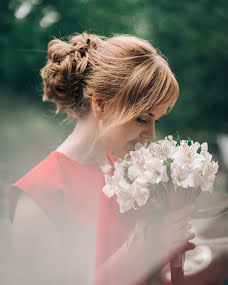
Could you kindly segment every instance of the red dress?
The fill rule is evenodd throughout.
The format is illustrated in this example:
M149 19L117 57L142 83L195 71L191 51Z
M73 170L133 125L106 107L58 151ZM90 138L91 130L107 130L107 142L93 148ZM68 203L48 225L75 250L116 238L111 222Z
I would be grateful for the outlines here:
M30 196L47 215L52 222L56 224L62 223L62 215L71 222L75 221L89 231L97 228L96 254L95 267L99 266L120 247L122 243L126 241L129 231L134 227L134 220L127 215L119 216L119 208L115 197L108 199L101 190L105 183L104 177L103 173L96 163L83 164L73 160L61 153L54 151L23 177L11 186L8 193L9 211L9 219L13 222L14 212L18 196L17 194L23 191ZM95 277L94 284L99 285L117 285L115 282L115 276L110 272L106 284L98 284ZM113 164L117 159L114 155L108 154L109 158ZM145 281L139 284L147 284Z

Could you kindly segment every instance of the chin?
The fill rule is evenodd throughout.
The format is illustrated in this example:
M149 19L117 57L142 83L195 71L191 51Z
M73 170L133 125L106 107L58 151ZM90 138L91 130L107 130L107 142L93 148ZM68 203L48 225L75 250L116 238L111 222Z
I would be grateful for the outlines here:
M120 156L124 156L123 157L128 153L131 151L134 151L135 150L135 146L130 143L128 143L127 146L120 151Z
M122 147L117 149L115 148L112 149L111 152L123 158L124 158L125 155L131 151L134 151L135 150L135 146L130 142L129 142Z

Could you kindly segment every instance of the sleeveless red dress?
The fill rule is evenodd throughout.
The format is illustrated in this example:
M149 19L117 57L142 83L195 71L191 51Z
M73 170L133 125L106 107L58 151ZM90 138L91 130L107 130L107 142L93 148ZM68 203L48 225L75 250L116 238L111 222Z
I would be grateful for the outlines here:
M128 237L130 231L134 225L134 219L128 215L119 216L119 208L115 197L108 199L104 194L102 189L105 184L104 174L96 163L83 164L73 160L61 153L53 151L41 162L29 172L10 187L8 194L9 217L12 222L17 201L18 194L22 191L29 195L46 214L53 223L57 224L62 222L62 217L63 213L70 221L74 220L89 230L97 227L96 256L94 264L95 268L104 263L106 259L114 253ZM94 279L94 285L118 285L115 281L115 273L110 271L107 277L107 281L103 284L98 283L95 275ZM108 157L113 163L118 159L114 156L108 153ZM140 282L140 285L148 284L146 280Z

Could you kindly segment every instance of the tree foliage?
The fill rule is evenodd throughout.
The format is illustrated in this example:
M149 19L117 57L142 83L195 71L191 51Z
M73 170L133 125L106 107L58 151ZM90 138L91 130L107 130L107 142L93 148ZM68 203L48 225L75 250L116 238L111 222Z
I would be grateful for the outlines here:
M47 44L54 36L64 38L72 33L85 31L109 36L115 33L127 33L137 35L150 41L161 50L166 57L180 84L180 97L173 112L162 122L161 127L164 131L170 133L179 130L191 136L196 132L201 131L217 134L228 130L227 101L227 88L228 44L227 30L228 24L228 2L224 0L200 0L196 1L168 0L73 0L10 0L1 0L0 12L1 34L0 41L2 50L1 54L0 81L1 86L10 88L14 93L15 98L29 98L40 103L41 81L38 70L44 65L46 58Z

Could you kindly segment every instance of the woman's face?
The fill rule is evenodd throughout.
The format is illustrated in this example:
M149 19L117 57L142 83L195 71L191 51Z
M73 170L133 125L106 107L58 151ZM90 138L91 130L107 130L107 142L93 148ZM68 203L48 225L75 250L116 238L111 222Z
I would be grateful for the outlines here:
M134 150L135 143L139 142L143 144L148 140L155 140L155 125L158 120L164 115L165 115L169 104L160 105L150 113L144 114L138 118L126 124L127 125L117 127L111 130L106 136L104 141L107 152L112 152L122 157L127 153L132 150Z

